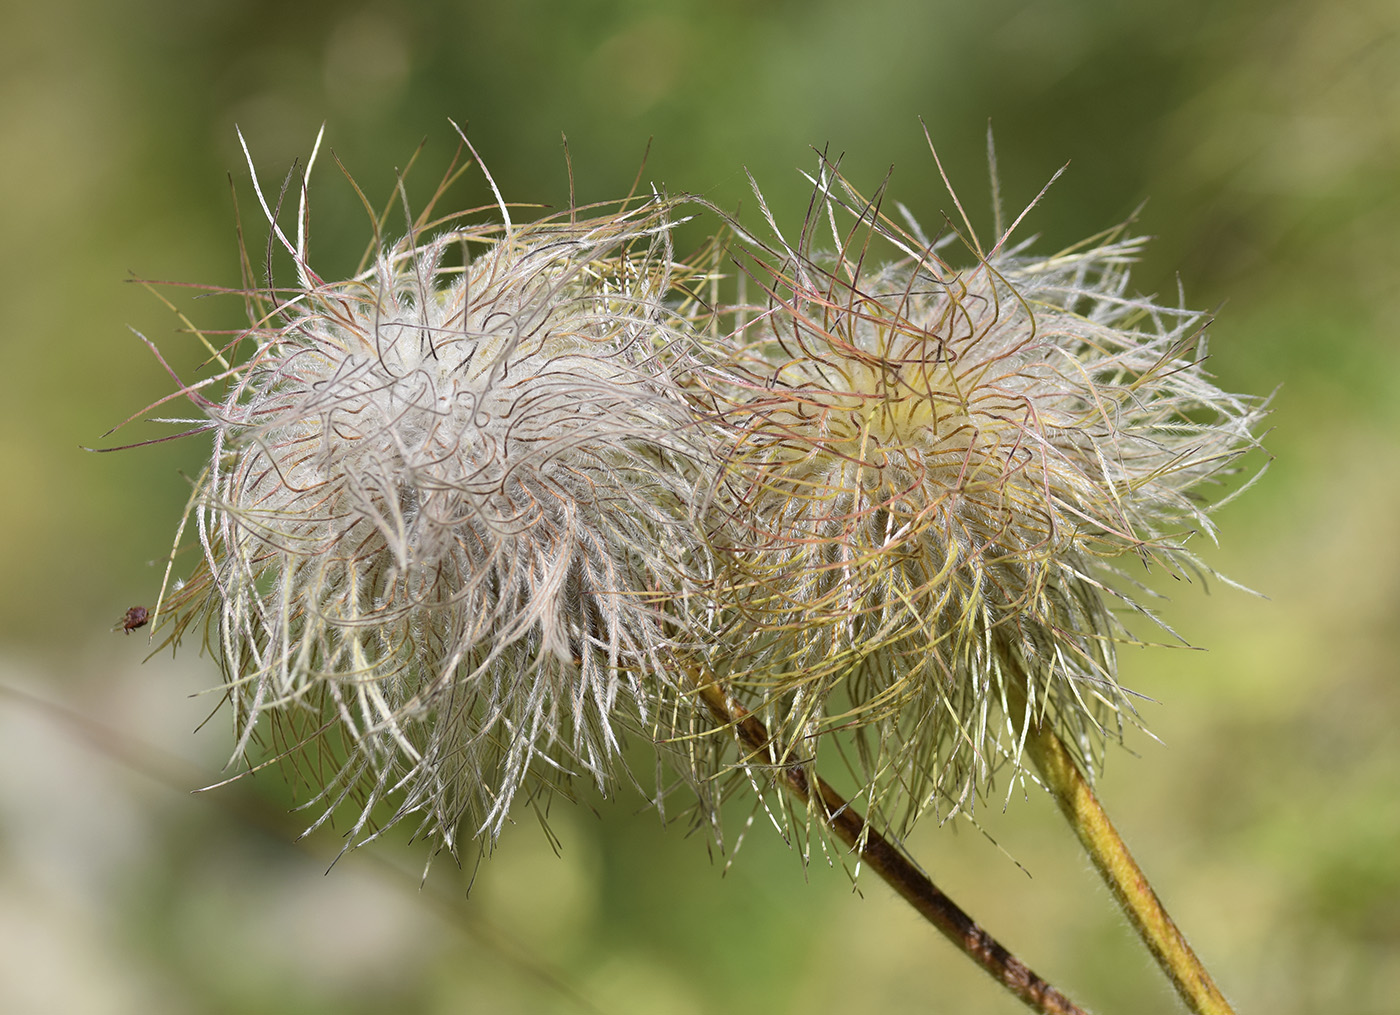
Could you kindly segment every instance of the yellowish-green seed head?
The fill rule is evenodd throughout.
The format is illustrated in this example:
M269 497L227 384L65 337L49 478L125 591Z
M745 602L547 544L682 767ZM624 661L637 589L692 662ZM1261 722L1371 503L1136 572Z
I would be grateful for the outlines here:
M1192 572L1201 567L1186 544L1192 535L1212 532L1204 493L1254 441L1260 406L1217 389L1203 371L1205 316L1127 295L1127 269L1141 242L1112 235L1048 259L1000 244L986 255L969 239L970 263L960 267L943 258L948 242L930 243L915 227L899 228L825 166L812 216L797 243L748 241L750 277L769 297L763 305L740 308L715 342L716 377L730 441L715 499L726 516L731 577L724 594L750 635L718 664L801 758L815 758L826 736L841 734L873 802L908 818L931 806L946 813L971 804L1004 763L1017 764L1026 721L1049 721L1089 764L1134 712L1117 676L1113 645L1125 635L1112 610L1132 606L1126 564ZM813 232L828 228L824 253Z

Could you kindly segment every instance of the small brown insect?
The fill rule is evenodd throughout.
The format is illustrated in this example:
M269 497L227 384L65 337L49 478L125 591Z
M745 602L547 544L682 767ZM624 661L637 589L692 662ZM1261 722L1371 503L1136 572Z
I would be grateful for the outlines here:
M147 624L149 619L148 610L142 606L133 606L127 610L123 619L120 623L120 627L126 634Z

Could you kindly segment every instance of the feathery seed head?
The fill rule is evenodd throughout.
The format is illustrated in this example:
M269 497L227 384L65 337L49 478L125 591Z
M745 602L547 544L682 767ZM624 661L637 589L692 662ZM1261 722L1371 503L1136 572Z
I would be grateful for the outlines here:
M1113 559L1132 554L1175 571L1202 569L1184 542L1195 531L1213 532L1200 489L1252 445L1262 407L1219 390L1202 371L1205 316L1127 295L1128 267L1142 241L1110 234L1047 259L998 244L959 269L941 256L956 235L931 243L912 222L902 229L823 162L813 212L797 243L769 246L745 237L753 256L749 274L769 295L732 329L722 390L733 435L723 481L739 540L729 550L732 603L758 633L732 671L759 712L814 758L820 736L851 728L872 805L889 791L907 819L929 806L952 813L974 801L1003 762L1018 765L1024 725L1033 716L1053 723L1090 766L1133 709L1117 681L1113 644L1125 636L1109 605L1128 601ZM827 229L833 253L814 252L817 226ZM882 247L898 256L875 267Z
M199 615L212 619L242 751L266 728L283 756L312 767L324 821L348 798L360 808L352 833L362 835L383 798L454 850L457 827L494 842L517 795L566 790L575 775L609 788L626 730L690 755L675 768L698 788L713 820L724 746L700 701L709 674L774 733L787 763L811 761L828 734L852 749L871 809L887 821L970 808L1006 764L1017 775L1027 723L1049 722L1090 771L1135 712L1116 675L1117 605L1135 609L1125 556L1187 575L1206 571L1185 543L1194 532L1214 535L1203 490L1252 446L1263 405L1220 391L1203 372L1205 315L1128 294L1128 269L1143 241L1113 232L1046 259L1008 243L1014 224L985 252L967 230L968 267L944 258L957 233L931 243L911 220L901 228L823 162L811 215L796 243L762 244L736 226L766 305L734 308L727 327L701 329L700 268L674 262L669 237L676 202L659 197L514 225L503 202L499 225L420 219L351 280L327 283L309 269L304 182L294 243L258 194L274 233L298 267L295 288L252 298L251 352L222 375L228 394L204 406L215 449L194 501L205 562L169 605L175 639ZM816 249L816 225L829 230L831 253Z
M207 406L215 451L196 498L204 567L174 598L176 633L206 609L214 622L242 751L266 719L285 753L314 767L326 817L348 796L362 809L353 832L365 831L377 800L392 794L400 801L391 823L411 814L452 849L457 826L494 841L518 792L548 792L583 774L605 789L618 767L621 734L657 723L675 689L665 662L679 635L661 619L664 599L683 595L700 546L686 522L693 471L689 411L668 380L658 354L686 344L661 303L671 284L671 202L659 197L582 220L573 213L525 225L500 224L452 226L424 243L411 235L382 249L370 269L345 282L323 283L309 268L303 236L292 243L272 224L299 267L300 284L245 333L253 351L227 371L228 396Z

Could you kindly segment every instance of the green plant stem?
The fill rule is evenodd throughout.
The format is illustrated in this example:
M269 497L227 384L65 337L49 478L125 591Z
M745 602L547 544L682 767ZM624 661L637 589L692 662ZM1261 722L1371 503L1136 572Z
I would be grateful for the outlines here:
M1190 1010L1201 1015L1234 1015L1233 1010L1169 915L1109 819L1080 768L1056 732L1046 724L1038 724L1027 731L1026 750L1090 858L1139 935Z
M784 760L788 755L772 740L764 724L736 702L719 684L697 685L697 691L715 718L733 733L749 752L749 759L773 770L789 792L804 803L818 802L827 825L854 853L942 934L1031 1009L1044 1015L1087 1015L1084 1011L1015 957L940 890L900 849L867 824L863 816L813 771L800 764Z

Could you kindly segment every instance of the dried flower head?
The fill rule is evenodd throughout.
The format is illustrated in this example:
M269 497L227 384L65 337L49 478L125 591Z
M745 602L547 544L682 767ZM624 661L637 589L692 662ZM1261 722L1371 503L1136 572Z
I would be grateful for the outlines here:
M297 265L297 285L260 294L252 322L234 346L248 351L223 374L227 395L204 404L215 448L194 500L205 563L172 600L177 635L196 615L210 614L239 736L238 754L268 727L279 752L304 767L327 816L349 797L360 811L352 833L367 831L376 802L391 795L399 802L388 823L411 815L452 849L457 829L494 840L516 796L563 788L578 774L606 789L617 772L623 732L659 724L676 690L666 661L681 634L663 619L664 602L686 593L686 571L701 548L686 520L693 474L689 410L667 379L657 354L688 342L661 302L671 286L671 202L660 197L515 225L501 202L499 224L415 221L405 239L380 246L371 267L345 282L323 282L308 264L304 180L296 241L286 238L259 192L273 232Z
M730 665L730 680L801 758L816 758L818 741L835 730L852 730L856 766L874 807L887 792L906 819L931 806L950 814L972 804L1002 764L1018 764L1028 721L1046 721L1091 765L1134 712L1116 677L1114 644L1125 636L1112 607L1129 603L1120 559L1130 556L1180 575L1200 572L1187 537L1213 531L1202 491L1252 445L1261 406L1219 390L1203 371L1205 315L1128 294L1128 268L1143 241L1115 231L1048 258L1009 244L1010 228L985 253L969 231L930 241L913 221L896 225L823 160L809 219L793 244L768 216L776 244L741 235L754 259L747 273L768 294L766 304L741 313L717 356L728 359L714 388L734 433L716 501L742 536L726 550L734 573L727 593L751 634ZM973 257L969 267L953 267L942 254L960 238Z
M377 216L371 263L346 281L325 282L309 266L306 205L311 165L301 181L295 242L257 190L270 226L268 287L246 287L251 324L214 355L222 374L179 390L203 410L194 431L213 433L213 453L191 501L204 559L152 617L175 643L200 619L224 669L241 757L263 738L311 784L324 821L351 803L350 843L406 818L455 852L459 828L483 845L494 842L517 799L568 790L575 776L610 789L630 730L676 758L712 824L728 776L751 782L779 824L770 787L831 834L1016 995L1043 1012L1081 1010L1008 953L926 878L885 831L924 812L969 810L1005 765L1020 776L1025 747L1151 949L1188 998L1217 993L1083 783L1134 711L1117 678L1114 645L1128 636L1114 609L1138 607L1126 559L1182 576L1206 573L1186 541L1213 531L1205 492L1253 445L1263 405L1222 391L1203 373L1205 315L1128 294L1128 269L1143 242L1116 230L1044 259L1009 241L1019 219L985 251L969 227L931 241L909 216L898 226L822 159L809 220L791 244L758 198L777 241L766 245L735 225L765 303L713 311L694 292L706 281L716 308L719 276L672 257L676 202L657 195L515 224L491 177L501 222L417 216L402 239L385 244ZM845 799L815 768L824 743L845 754L867 800ZM274 289L270 269L279 243L295 264L295 285ZM960 269L943 255L959 239L973 257Z

